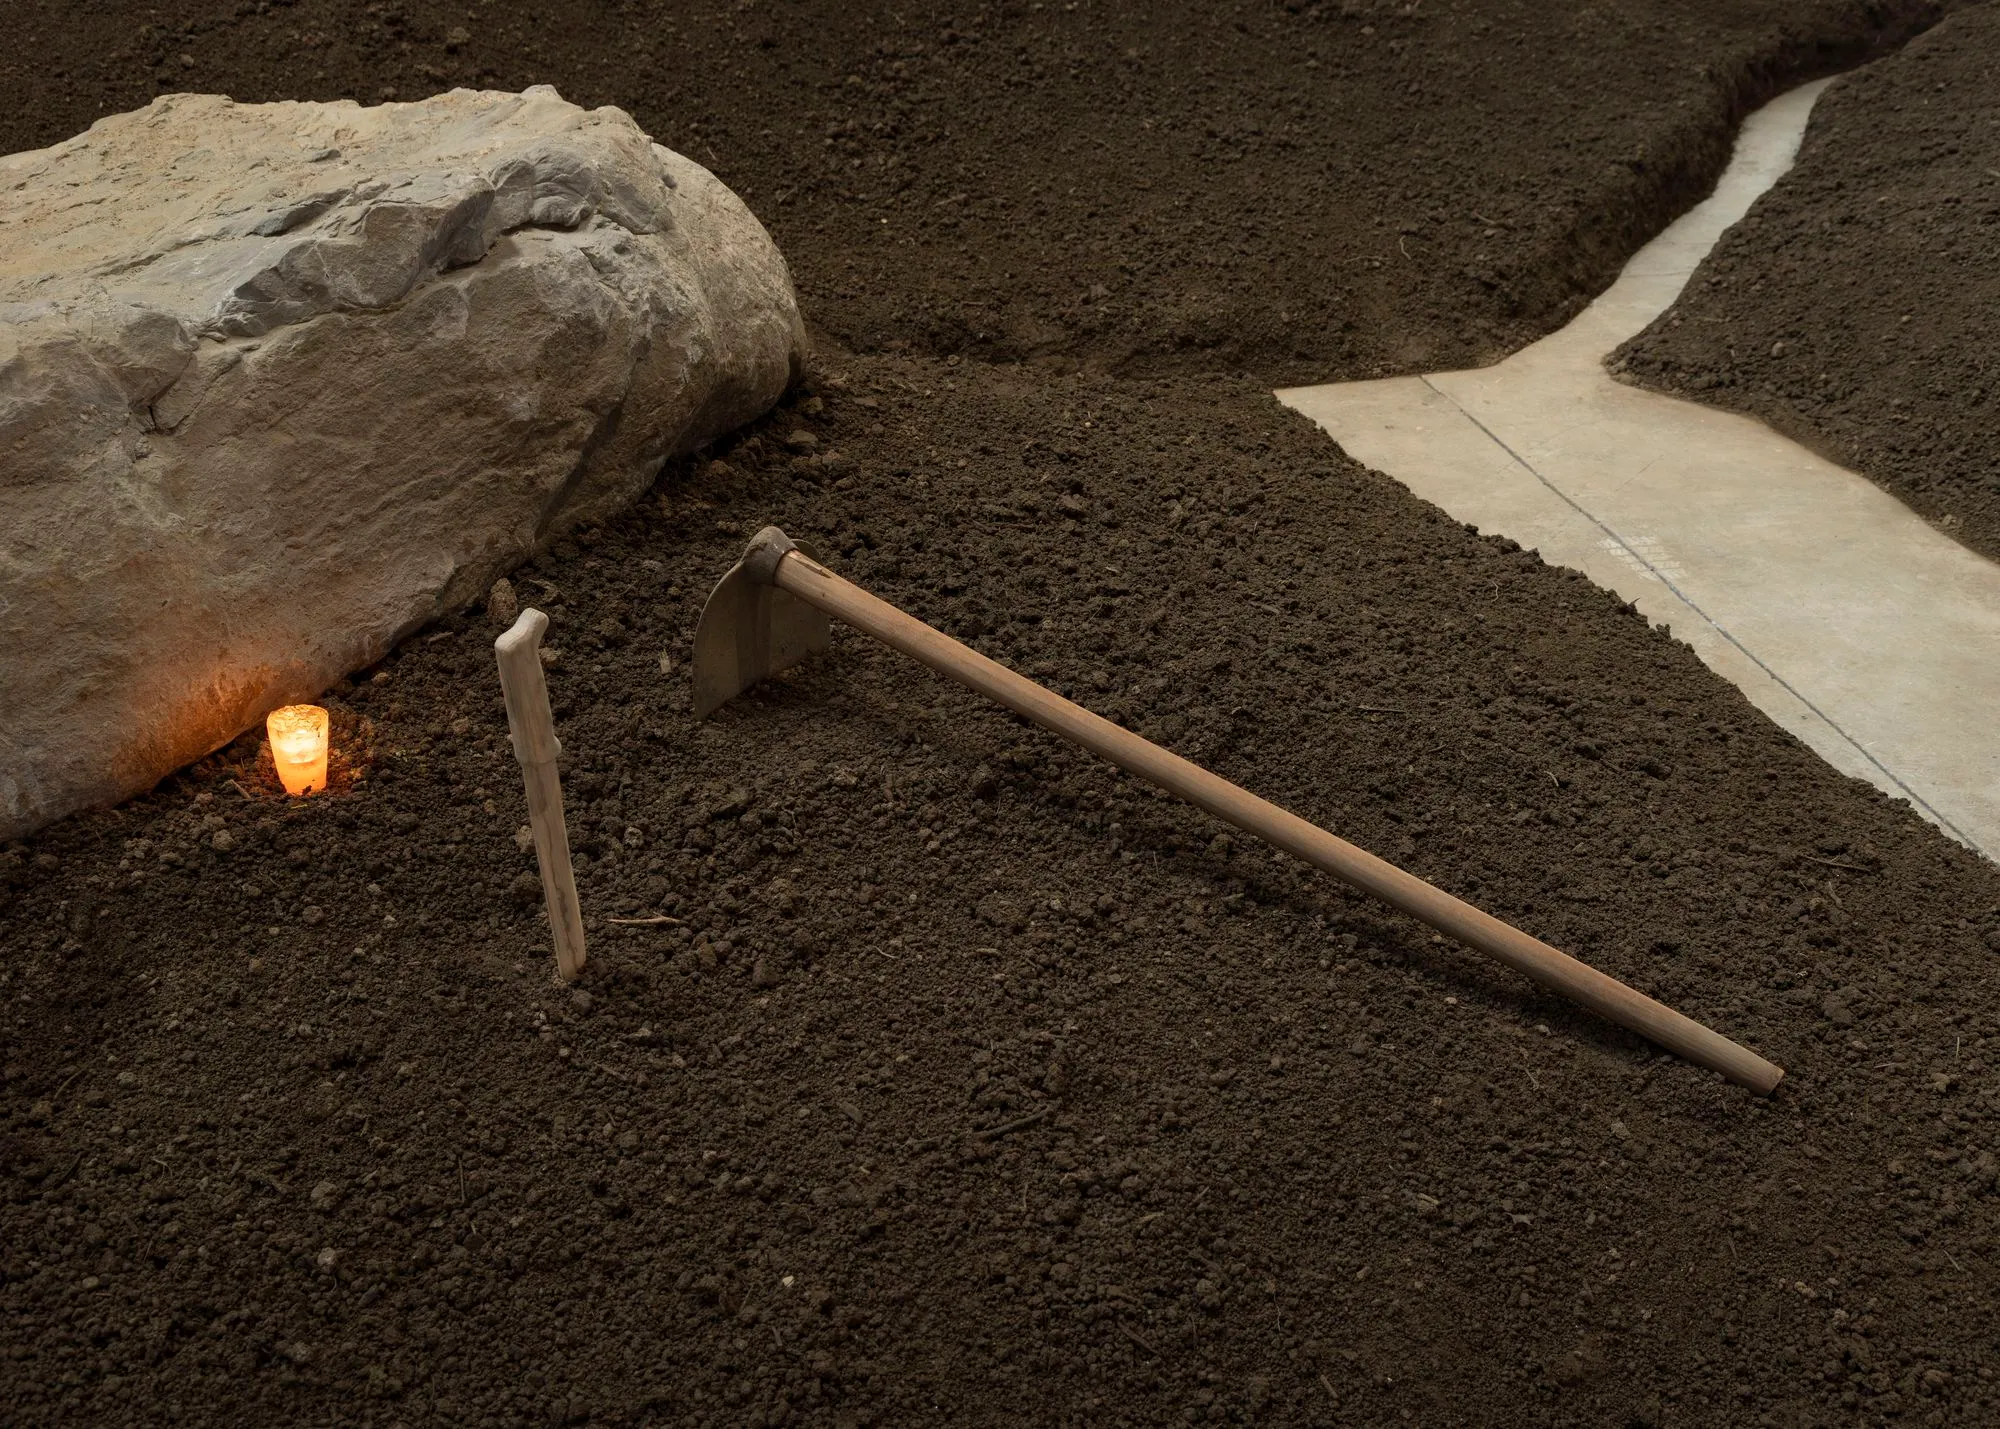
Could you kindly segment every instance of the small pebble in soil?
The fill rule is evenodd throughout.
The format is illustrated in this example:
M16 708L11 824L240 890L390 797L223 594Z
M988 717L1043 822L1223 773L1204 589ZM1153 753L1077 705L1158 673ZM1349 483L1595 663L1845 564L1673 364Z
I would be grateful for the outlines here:
M517 594L511 581L503 578L493 583L487 598L486 609L489 622L496 627L502 628L511 627L518 617L520 608Z

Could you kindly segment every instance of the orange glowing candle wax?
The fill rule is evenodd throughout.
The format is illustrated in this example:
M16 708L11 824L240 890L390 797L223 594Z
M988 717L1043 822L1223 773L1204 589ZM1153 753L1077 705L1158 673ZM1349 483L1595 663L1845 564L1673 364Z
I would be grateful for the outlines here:
M330 713L324 708L310 705L292 705L275 710L267 717L267 732L277 773L287 793L296 796L323 791L327 782Z

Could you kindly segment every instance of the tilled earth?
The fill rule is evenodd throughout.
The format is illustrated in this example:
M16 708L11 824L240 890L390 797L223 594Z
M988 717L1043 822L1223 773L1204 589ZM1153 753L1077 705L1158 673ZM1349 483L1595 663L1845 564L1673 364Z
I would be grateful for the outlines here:
M1932 522L1980 553L2000 559L2000 361L1992 342L2000 315L2000 11L1989 5L1961 12L1900 53L1841 79L1819 100L1797 165L1722 239L1675 306L1618 354L1632 380L1759 417L1882 485Z
M1863 61L1934 20L1957 0L1623 0L1586 6L1530 0L1159 0L1014 0L946 8L808 0L579 0L575 3L313 0L216 5L206 0L9 0L8 44L0 48L0 150L41 147L169 91L225 92L239 99L413 99L459 85L513 90L550 82L575 102L623 106L656 138L714 169L762 218L791 262L811 321L844 346L1147 371L1246 370L1282 385L1477 365L1558 327L1612 279L1627 256L1708 189L1726 161L1735 119L1791 84Z
M642 510L563 544L518 577L521 596L545 608L592 963L577 991L555 987L484 616L454 618L332 696L345 729L369 734L360 780L326 799L282 803L247 740L132 806L64 823L13 857L6 966L4 1305L10 1423L856 1423L1968 1424L1994 1421L2000 878L1869 787L1838 777L1672 641L1583 579L1458 525L1346 459L1261 391L1229 381L1029 378L969 363L845 358L715 461L674 466ZM1146 790L849 632L828 657L697 727L686 710L689 637L707 585L773 519L884 597L1712 1023L1789 1067L1778 1096L1758 1102Z
M993 6L943 17L854 6L594 7L581 16L302 1L296 5L16 6L0 135L22 148L174 87L310 98L550 81L583 102L615 102L746 191L790 255L827 350L815 379L751 433L671 469L639 510L562 542L514 580L553 619L551 671L592 961L579 989L556 988L483 611L461 612L330 694L344 761L330 796L283 802L252 736L139 800L0 851L0 1418L37 1424L1837 1424L1994 1422L2000 876L1868 787L1840 778L1602 589L1462 527L1350 461L1253 383L1187 373L1208 363L1316 379L1478 359L1559 322L1722 163L1731 115L1783 84L1934 18L1938 6L1804 1L1710 5ZM1699 1017L1790 1068L1768 1103L1721 1084L1187 811L858 638L698 727L687 715L688 644L702 597L757 526L776 519L879 594Z

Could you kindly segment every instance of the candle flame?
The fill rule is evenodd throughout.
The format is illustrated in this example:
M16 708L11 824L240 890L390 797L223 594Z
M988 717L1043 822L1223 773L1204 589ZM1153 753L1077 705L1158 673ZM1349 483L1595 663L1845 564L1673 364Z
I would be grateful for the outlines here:
M267 730L275 768L287 793L296 796L323 791L326 787L330 719L326 708L310 705L292 705L275 710L267 717Z

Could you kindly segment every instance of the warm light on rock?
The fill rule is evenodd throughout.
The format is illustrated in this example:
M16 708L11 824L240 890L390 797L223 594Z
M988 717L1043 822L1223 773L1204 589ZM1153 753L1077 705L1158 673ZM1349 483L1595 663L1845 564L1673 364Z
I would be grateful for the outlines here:
M327 779L329 734L329 714L325 708L309 705L292 705L274 711L267 717L267 730L276 771L287 793L295 796L324 791Z

